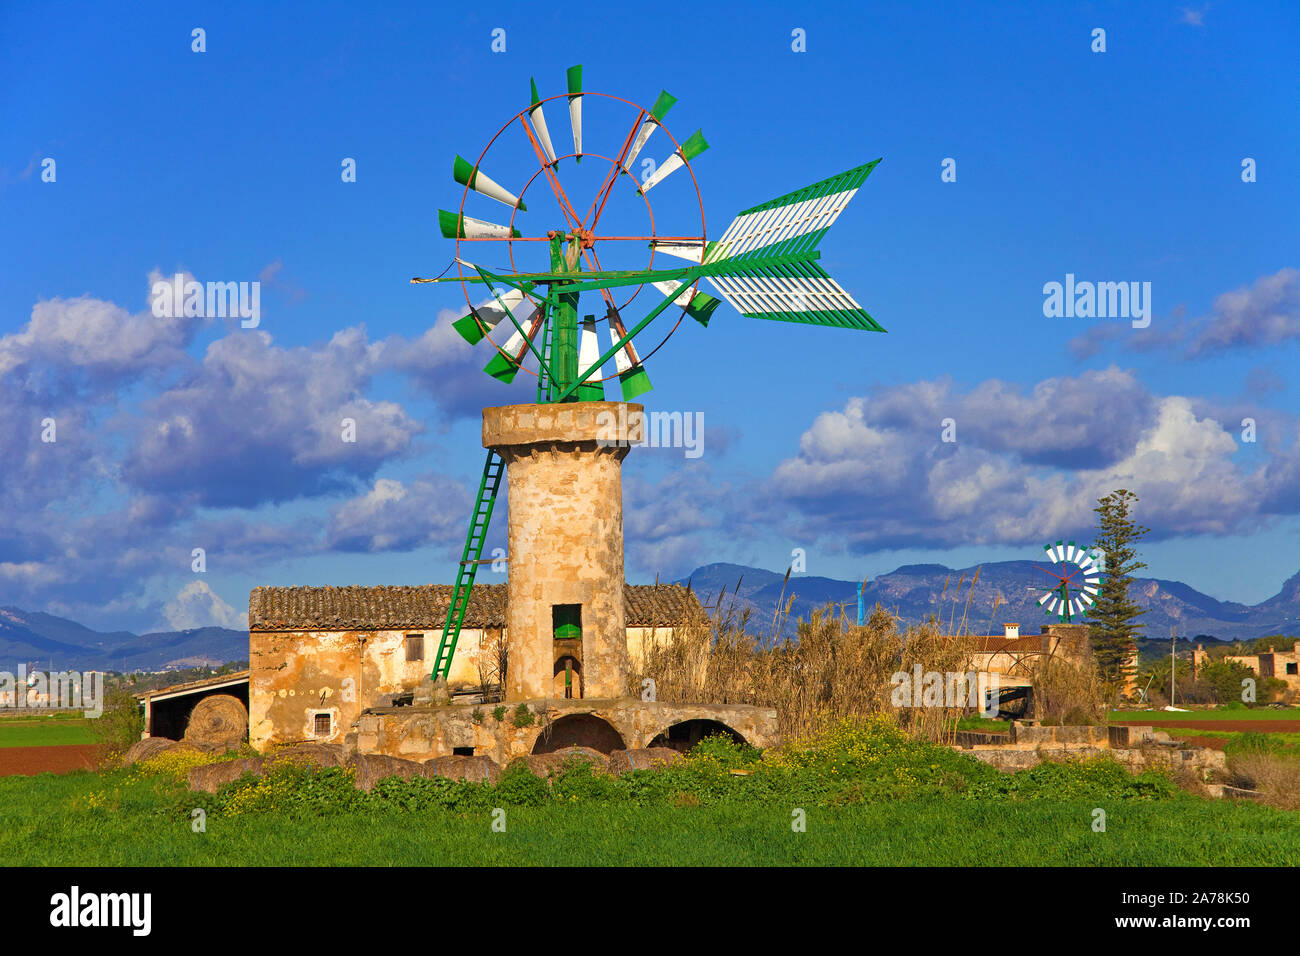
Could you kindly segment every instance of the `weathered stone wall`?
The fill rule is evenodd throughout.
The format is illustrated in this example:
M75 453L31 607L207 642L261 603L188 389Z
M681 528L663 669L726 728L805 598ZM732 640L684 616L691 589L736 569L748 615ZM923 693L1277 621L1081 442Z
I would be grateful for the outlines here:
M555 657L552 614L554 605L576 604L582 607L583 691L588 697L617 697L627 692L628 661L624 593L621 467L640 421L642 406L611 402L588 402L558 405L520 405L484 409L482 443L502 455L507 467L509 583L507 641L509 660L505 693L509 701L548 697L553 688Z
M377 704L383 696L412 692L431 669L442 631L348 631L250 632L249 739L254 748L263 749L268 745L308 740L341 742L362 710ZM462 631L453 660L450 683L478 684L478 660L483 633L478 629ZM424 633L424 659L406 661L405 638L408 633ZM315 735L314 720L316 713L330 713L332 732L323 738Z
M502 764L515 757L532 753L547 725L568 715L591 714L607 722L621 736L624 748L645 748L659 735L675 725L690 720L714 720L737 732L751 745L766 748L779 743L776 711L772 708L718 704L669 704L625 698L618 700L585 699L581 701L536 700L521 702L528 708L532 723L516 718L518 702L504 708L501 719L496 718L493 705L454 705L432 708L383 708L359 716L355 735L348 738L346 747L354 752L383 754L414 760L424 760L451 754L454 748L474 748L474 755L485 755Z

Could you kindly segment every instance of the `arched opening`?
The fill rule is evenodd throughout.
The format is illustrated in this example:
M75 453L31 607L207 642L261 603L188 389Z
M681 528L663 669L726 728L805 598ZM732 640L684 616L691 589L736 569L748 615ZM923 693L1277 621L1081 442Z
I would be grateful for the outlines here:
M743 736L728 726L718 721L709 719L692 719L672 725L655 737L650 743L649 747L666 747L683 752L688 751L706 737L721 735L729 737L738 744L743 745L748 744Z
M539 735L532 750L533 754L551 753L566 747L579 746L589 747L605 754L625 747L623 739L617 730L602 718L589 714L571 714L560 717Z
M559 699L579 699L583 697L581 663L575 656L566 654L560 657L555 663L553 683L553 696Z

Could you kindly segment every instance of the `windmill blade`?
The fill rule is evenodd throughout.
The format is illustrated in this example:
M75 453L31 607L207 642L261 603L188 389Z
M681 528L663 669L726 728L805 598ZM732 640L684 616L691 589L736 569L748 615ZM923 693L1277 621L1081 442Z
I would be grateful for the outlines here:
M531 88L532 104L529 110L529 120L538 138L539 143L550 165L556 165L556 155L552 145L541 102L536 85L535 79L530 79Z
M529 347L528 343L533 341L543 325L544 315L542 308L536 308L527 324L526 335L516 330L500 351L496 353L484 368L485 372L503 382L508 384L512 382L521 366L522 360Z
M675 280L661 280L653 283L654 288L673 300L674 304L684 308L686 313L706 328L712 314L720 304L719 300L707 294L686 286L682 282Z
M652 240L650 246L657 253L662 253L699 264L703 262L706 253L713 244L703 240Z
M507 308L517 319L517 309L527 298L523 291L512 288L485 304L472 308L469 314L454 322L453 326L462 337L472 345L479 342L505 318ZM528 300L531 308L536 305Z
M678 169L682 168L686 163L694 159L704 151L708 149L708 144L704 139L701 130L697 130L666 160L655 171L639 188L638 192L644 195Z
M481 220L444 210L438 210L439 229L445 238L460 239L495 239L518 238L522 235L518 229L508 226Z
M724 299L746 317L883 332L884 328L812 259L775 264L744 266L743 260L736 260L736 267L722 274L708 276L709 281Z
M661 90L640 128L634 141L623 163L623 174L626 174L652 134L659 126L665 116L677 100L666 91Z
M582 65L577 65L569 68L567 72L568 102L576 160L580 165L582 156Z
M495 181L457 154L453 166L453 176L456 182L493 199L526 212L526 205L517 197L502 187Z
M853 197L866 178L881 160L871 162L739 213L709 252L709 261L759 255L788 255L811 251Z
M594 316L588 315L582 320L579 343L579 369L589 368L596 364L602 355ZM600 379L600 370L597 366L578 388L576 393L580 401L604 401L604 384Z
M619 375L620 385L624 401L632 401L653 388L632 342L628 342L614 354L615 365ZM607 316L611 345L615 345L627 332L618 310L611 305L608 309Z

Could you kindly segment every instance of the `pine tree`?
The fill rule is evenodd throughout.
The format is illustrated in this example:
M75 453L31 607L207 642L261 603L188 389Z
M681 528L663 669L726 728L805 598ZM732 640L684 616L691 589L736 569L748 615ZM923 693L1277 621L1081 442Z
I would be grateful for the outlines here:
M1138 560L1135 545L1150 529L1136 524L1130 516L1131 505L1140 499L1124 488L1098 499L1099 528L1093 547L1105 554L1105 575L1094 606L1090 612L1091 634L1099 675L1115 692L1122 688L1132 672L1131 660L1136 650L1135 640L1142 628L1136 619L1147 612L1130 600L1129 591L1133 573L1148 566Z

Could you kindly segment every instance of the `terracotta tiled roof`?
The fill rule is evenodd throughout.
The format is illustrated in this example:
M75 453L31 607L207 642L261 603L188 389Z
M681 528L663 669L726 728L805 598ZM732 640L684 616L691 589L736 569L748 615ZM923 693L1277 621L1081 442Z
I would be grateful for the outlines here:
M249 630L276 631L320 630L382 630L412 628L442 629L454 588L449 585L424 585L420 586L260 587L251 591L249 603ZM627 626L669 626L686 622L695 616L704 619L704 610L693 592L680 585L625 585ZM475 585L462 625L469 628L506 626L506 584Z

